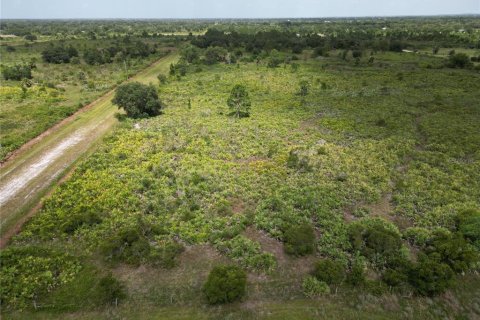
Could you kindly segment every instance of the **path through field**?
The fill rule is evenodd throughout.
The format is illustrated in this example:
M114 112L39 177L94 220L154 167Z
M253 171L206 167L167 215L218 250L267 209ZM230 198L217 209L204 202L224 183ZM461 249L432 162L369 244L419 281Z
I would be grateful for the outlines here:
M118 110L111 102L113 90L93 103L86 111L75 114L73 119L69 119L50 133L34 143L30 148L23 150L10 160L3 164L0 170L0 231L1 237L0 248L5 246L9 239L20 229L22 225L35 210L31 210L67 170L78 159L93 147L96 142L108 132L117 121L114 115ZM172 54L161 59L135 76L130 80L146 83L158 83L157 76L160 73L167 73L170 64L178 59L176 54Z

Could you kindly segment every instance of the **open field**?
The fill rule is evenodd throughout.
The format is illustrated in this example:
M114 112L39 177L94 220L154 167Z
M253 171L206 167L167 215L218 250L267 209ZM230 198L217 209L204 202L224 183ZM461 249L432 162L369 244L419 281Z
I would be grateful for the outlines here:
M134 77L128 86L119 86L65 125L42 138L1 168L2 233L18 222L35 205L38 210L0 253L2 319L475 319L480 318L480 150L480 76L477 20L470 17L407 18L318 21L226 21L203 33L213 22L172 22L142 21L98 22L72 21L70 26L57 22L12 22L6 30L35 30L44 27L81 37L80 29L97 30L96 40L76 39L88 45L110 41L115 34L125 40L126 30L136 26L135 36L145 34L144 41L177 49ZM244 272L245 292L232 303L213 302L207 284L217 266L230 265L228 286L240 283ZM113 62L82 67L91 70L112 70L103 75L118 84L120 63ZM10 100L10 113L23 124L31 113L21 114L18 100ZM79 68L73 64L45 65L42 73ZM65 88L65 96L79 94L74 84ZM137 100L149 107L136 114ZM110 99L119 104L126 102L120 115ZM227 299L227 289L218 289L220 298ZM165 39L155 33L177 34ZM38 206L39 196L49 192Z
M9 66L19 63L33 61L36 66L32 71L34 77L24 93L21 81L3 80L0 89L0 137L1 141L0 160L5 160L8 154L60 121L107 92L126 79L164 55L167 49L160 49L157 53L145 58L132 59L127 67L124 63L116 63L100 65L89 65L83 62L76 64L54 64L43 62L40 53L52 44L59 46L59 41L34 43L24 46L15 46L15 51L9 52L4 44L0 48L0 54L2 58L2 65ZM109 44L104 41L70 41L63 45L70 45L80 48L86 46L105 46Z
M3 165L0 171L0 191L2 195L0 202L2 225L1 224L2 245L3 247L6 233L10 236L9 231L18 229L14 227L31 207L49 188L54 181L59 178L66 169L95 144L97 140L102 138L116 122L114 115L118 112L117 108L110 103L113 94L112 90L94 103L85 111L75 115L65 123L34 145ZM166 71L171 63L177 58L173 54L156 62L151 66L131 79L133 80L147 83L155 81L157 73Z

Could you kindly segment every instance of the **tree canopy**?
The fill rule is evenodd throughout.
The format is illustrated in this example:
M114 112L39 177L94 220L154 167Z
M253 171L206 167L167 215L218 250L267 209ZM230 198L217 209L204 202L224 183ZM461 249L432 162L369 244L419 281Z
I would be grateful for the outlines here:
M156 88L152 85L145 85L138 82L132 82L126 84L120 85L115 92L115 96L112 102L125 110L128 117L137 118L141 118L158 115L161 113L162 105L157 93Z

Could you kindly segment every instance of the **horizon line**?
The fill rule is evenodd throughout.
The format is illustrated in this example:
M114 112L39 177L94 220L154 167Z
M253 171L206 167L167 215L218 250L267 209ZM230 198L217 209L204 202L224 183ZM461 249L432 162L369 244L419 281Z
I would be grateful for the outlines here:
M155 18L129 17L112 17L108 18L96 17L67 18L29 18L25 17L19 18L6 18L0 17L0 21L7 20L286 20L309 19L341 19L364 18L404 18L427 17L457 17L476 16L480 16L480 13L454 13L450 14L446 13L447 14L437 14L415 15L371 15L349 16L329 16L307 17L203 17L191 18L185 17L179 18L167 18L163 17Z

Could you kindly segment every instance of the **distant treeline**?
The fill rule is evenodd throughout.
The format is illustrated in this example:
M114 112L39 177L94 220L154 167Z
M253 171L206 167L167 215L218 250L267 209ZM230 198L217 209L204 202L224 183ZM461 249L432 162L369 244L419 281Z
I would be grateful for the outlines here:
M383 34L346 32L327 35L317 33L313 33L302 35L294 32L274 30L252 33L226 32L215 29L209 29L204 35L196 37L192 40L192 44L200 48L215 47L221 47L229 49L243 47L246 51L255 53L264 50L290 50L294 53L299 53L308 48L313 49L317 49L317 52L326 51L333 49L352 50L358 50L369 49L381 51L392 51L399 52L408 47L415 46L409 41L419 41L418 36L412 37L408 37L400 32L399 34L391 34L388 38ZM434 41L437 36L430 34L424 37L423 41ZM475 45L480 48L480 42Z
M92 65L110 63L114 61L120 62L128 58L142 58L147 57L151 54L156 52L156 48L146 43L139 40L132 41L128 36L123 38L114 42L114 43L104 47L90 47L85 49L82 53L83 58L86 63ZM56 46L52 44L43 51L42 52L42 57L45 62L52 63L61 63L78 62L79 54L77 49L71 45L67 46L60 45ZM78 58L75 61L74 58Z

